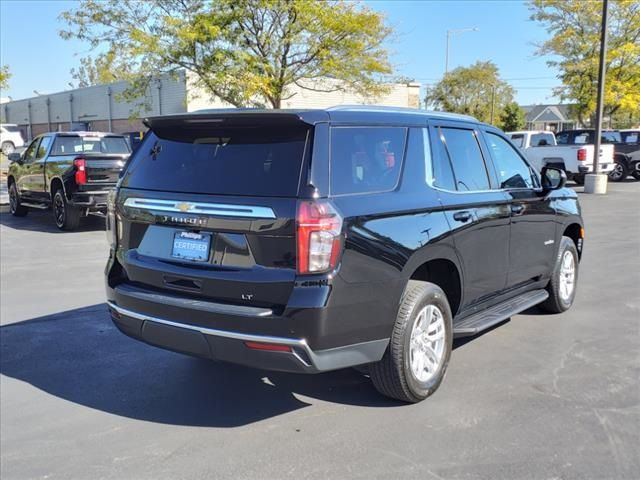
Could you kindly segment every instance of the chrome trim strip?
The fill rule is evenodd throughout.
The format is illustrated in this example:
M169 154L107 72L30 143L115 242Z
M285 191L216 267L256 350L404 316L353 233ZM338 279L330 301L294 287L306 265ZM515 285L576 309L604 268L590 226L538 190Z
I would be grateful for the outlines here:
M271 207L240 205L194 202L130 197L125 202L123 206L153 211L174 212L189 214L200 214L221 216L275 219L276 215Z
M118 306L111 301L107 301L108 306L121 314L127 316L141 320L151 321L171 326L197 331L204 334L246 341L253 341L267 343L275 343L293 346L301 347L308 351L307 342L303 339L295 339L283 337L279 337L248 334L220 330L172 321L148 315L138 313Z

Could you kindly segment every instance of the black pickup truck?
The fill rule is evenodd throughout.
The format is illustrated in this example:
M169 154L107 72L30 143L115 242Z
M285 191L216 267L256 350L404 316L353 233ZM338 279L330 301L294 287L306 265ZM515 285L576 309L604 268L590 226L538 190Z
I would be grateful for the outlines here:
M97 132L59 132L40 135L33 140L23 153L11 153L8 158L11 162L7 179L10 202L10 212L15 216L25 216L30 208L45 209L52 208L56 225L63 230L74 230L78 225L81 217L93 213L106 213L107 193L114 187L130 153L130 148L124 136Z

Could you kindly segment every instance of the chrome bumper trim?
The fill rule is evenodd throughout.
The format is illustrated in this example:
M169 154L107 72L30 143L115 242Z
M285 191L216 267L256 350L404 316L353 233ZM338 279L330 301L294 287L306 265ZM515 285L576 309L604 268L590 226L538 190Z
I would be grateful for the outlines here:
M197 214L221 216L234 217L258 218L273 219L277 218L274 211L269 207L227 204L208 203L196 202L153 199L130 197L125 201L124 206L151 211L174 212L189 214Z

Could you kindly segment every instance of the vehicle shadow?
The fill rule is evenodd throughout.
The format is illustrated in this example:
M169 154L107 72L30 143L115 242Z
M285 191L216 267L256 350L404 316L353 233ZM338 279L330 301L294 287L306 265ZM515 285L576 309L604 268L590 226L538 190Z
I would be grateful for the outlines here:
M0 374L31 384L38 389L60 398L108 413L136 419L167 424L229 428L248 424L304 408L312 404L314 399L336 403L377 407L392 407L404 404L383 397L375 391L368 378L352 369L314 375L301 375L262 371L245 367L193 358L153 347L126 337L112 324L105 303L5 325L0 328Z
M80 232L84 232L105 230L105 221L103 217L90 215L81 219L79 227L75 230L71 232L65 232L58 229L55 224L52 212L49 210L31 210L26 217L15 217L10 214L7 207L3 206L0 212L0 224L6 227L18 230L35 231L49 233L71 234Z

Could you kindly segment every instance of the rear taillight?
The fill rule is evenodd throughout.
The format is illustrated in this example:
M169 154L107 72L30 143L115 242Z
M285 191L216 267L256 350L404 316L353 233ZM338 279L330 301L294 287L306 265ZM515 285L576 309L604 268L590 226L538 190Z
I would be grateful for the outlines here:
M75 183L78 185L85 185L87 182L86 163L86 159L79 157L74 159L73 163L75 168Z
M583 148L581 148L577 150L577 160L580 161L586 161L587 159L587 149Z
M297 271L302 274L309 273L318 273L328 271L334 268L337 264L341 246L342 218L331 204L325 201L299 201L297 211Z

